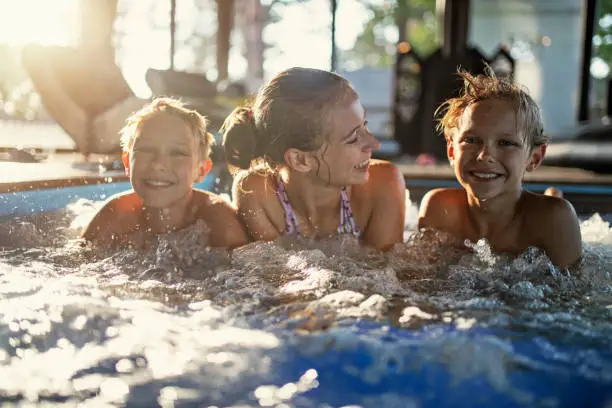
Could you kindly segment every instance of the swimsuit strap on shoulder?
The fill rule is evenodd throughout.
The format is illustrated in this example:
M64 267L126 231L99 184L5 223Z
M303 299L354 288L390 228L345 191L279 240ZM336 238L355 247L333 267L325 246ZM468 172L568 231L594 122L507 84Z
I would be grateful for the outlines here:
M294 212L292 207L289 201L287 193L283 181L278 177L276 193L284 210L285 214L285 229L284 234L289 235L298 234L299 232L298 226Z
M360 234L360 231L355 222L350 205L350 202L346 188L343 187L340 192L341 196L340 209L340 224L337 229L338 234L351 234L359 238ZM299 234L299 229L296 217L292 206L289 200L284 183L279 176L276 188L276 193L285 212L285 228L284 235L290 235Z
M358 237L360 233L359 229L354 219L350 205L350 201L348 197L347 191L344 186L341 190L341 197L340 220L340 224L338 228L338 234L351 234Z

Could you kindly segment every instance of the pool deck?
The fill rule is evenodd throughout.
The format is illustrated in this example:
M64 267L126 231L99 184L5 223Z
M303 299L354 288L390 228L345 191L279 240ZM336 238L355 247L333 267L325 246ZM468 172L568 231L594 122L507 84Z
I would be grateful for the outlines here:
M21 147L27 149L36 149L37 155L47 156L38 163L31 163L4 161L0 158L0 193L4 193L71 186L97 184L128 180L122 168L117 168L120 163L120 155L91 155L86 162L82 154L72 152L75 143L58 125L50 122L38 123L7 120L0 120L0 156L4 155L12 147ZM562 190L565 196L574 206L579 213L612 213L612 174L598 174L584 169L544 166L525 176L525 188L535 192L542 192L551 185ZM433 165L418 165L407 159L400 159L395 162L404 175L411 200L418 203L426 192L434 188L459 186L448 163Z
M122 169L116 169L120 156L93 155L86 162L80 153L53 153L39 163L28 163L0 161L0 193L4 193L71 186L97 184L128 180ZM539 193L551 185L561 189L566 197L576 208L579 213L590 213L595 212L612 213L612 175L595 173L581 169L543 166L534 172L525 174L525 188ZM404 175L411 200L419 203L425 193L433 188L458 186L452 170L447 164L433 165L417 165L399 161L395 163Z
M4 161L0 161L0 193L7 193L32 190L105 183L129 180L123 170L112 169L114 163L119 157L97 155L90 157L89 161L84 161L82 155L77 153L56 153L39 162L29 163Z
M574 206L577 212L585 214L594 212L605 213L612 213L612 174L600 174L582 169L561 167L542 166L533 172L526 173L524 180L524 187L530 191L541 193L548 187L555 187L563 191L564 195ZM424 194L433 188L448 187L459 187L452 169L448 164L424 166L412 164L403 164L399 162L396 164L403 174L409 191L411 200L419 203Z

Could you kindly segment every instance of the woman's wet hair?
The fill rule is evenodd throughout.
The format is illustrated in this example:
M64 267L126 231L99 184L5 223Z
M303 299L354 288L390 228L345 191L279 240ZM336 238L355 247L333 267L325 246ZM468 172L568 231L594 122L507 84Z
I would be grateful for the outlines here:
M540 108L523 87L515 82L510 78L497 78L489 67L486 74L473 75L468 72L461 71L457 74L463 79L463 88L459 96L448 100L441 104L436 111L436 115L439 119L438 124L438 130L442 132L447 140L451 140L461 125L461 118L465 110L471 105L480 101L491 99L500 99L508 101L512 106L516 115L517 129L527 145L532 147L547 144L550 137L543 132L543 123Z
M213 136L207 131L207 122L206 118L194 110L188 108L179 100L173 98L163 97L155 99L139 110L130 115L126 121L126 125L120 130L121 141L121 145L124 152L129 152L133 145L135 140L142 130L143 124L150 118L160 113L167 113L176 116L184 121L188 125L198 144L201 157L202 160L208 160L214 140Z
M263 86L257 95L252 105L236 108L225 121L222 127L224 149L228 163L243 169L249 169L253 163L262 162L271 168L284 164L284 154L287 149L293 148L305 151L316 151L322 147L328 136L330 112L334 106L350 104L357 98L357 94L348 81L339 75L323 70L304 68L292 68L278 74Z

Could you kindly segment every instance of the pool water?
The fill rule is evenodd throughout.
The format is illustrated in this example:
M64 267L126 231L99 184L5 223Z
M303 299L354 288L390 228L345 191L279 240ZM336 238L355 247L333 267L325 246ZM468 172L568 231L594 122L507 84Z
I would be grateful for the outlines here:
M531 249L515 260L493 255L485 242L475 243L469 252L456 249L445 236L414 233L415 206L408 207L406 241L386 255L362 249L349 237L316 243L288 241L250 244L231 253L201 248L194 239L205 229L201 224L157 239L144 253L127 249L107 254L78 244L78 232L107 196L128 186L120 182L109 185L0 195L0 401L22 405L208 407L612 407L612 281L609 272L612 255L612 229L600 215L584 216L581 226L585 247L582 265L572 271L554 269L545 255Z

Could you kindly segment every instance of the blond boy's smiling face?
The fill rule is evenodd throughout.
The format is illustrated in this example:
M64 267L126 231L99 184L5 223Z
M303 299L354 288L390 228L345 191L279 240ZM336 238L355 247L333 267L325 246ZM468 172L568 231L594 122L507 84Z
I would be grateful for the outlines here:
M518 131L517 122L517 116L511 104L507 101L499 99L490 99L474 103L465 110L453 138L447 142L447 150L448 156L457 178L468 194L482 200L490 199L500 195L508 194L517 194L521 191L522 179L526 170L539 164L538 157L533 158L535 149L531 149Z
M132 186L147 207L154 208L171 208L190 199L193 188L193 184L205 175L205 163L201 160L198 144L189 126L180 118L172 114L161 112L146 119L142 125L139 133L135 139L129 155L129 173Z

